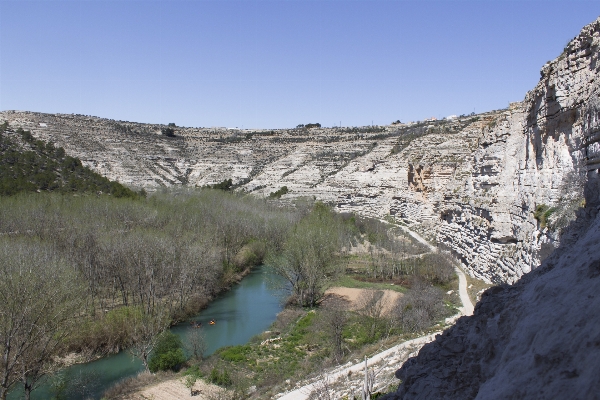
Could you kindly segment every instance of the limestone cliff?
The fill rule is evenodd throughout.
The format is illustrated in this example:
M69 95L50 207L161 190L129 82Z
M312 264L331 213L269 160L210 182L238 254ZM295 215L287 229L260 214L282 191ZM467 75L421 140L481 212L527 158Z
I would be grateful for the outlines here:
M509 112L485 135L474 156L474 168L482 173L472 175L470 184L474 193L485 184L502 206L488 207L490 216L464 215L467 206L456 205L439 234L448 245L461 252L464 241L452 240L451 233L462 235L460 230L475 225L476 217L483 218L492 246L514 243L516 265L533 265L549 251L547 245L560 239L560 247L546 259L540 267L525 275L513 285L506 284L489 289L477 305L473 316L460 318L456 325L422 348L417 357L408 360L395 375L402 381L397 393L386 396L386 400L401 399L502 399L543 398L600 399L600 321L597 317L600 310L600 245L600 178L600 110L598 76L598 59L600 40L600 19L584 28L578 37L571 41L562 55L542 68L540 82L526 97L523 103ZM537 208L537 218L546 225L556 228L555 234L544 233L527 216L540 204L552 205L556 208L548 214L548 208ZM567 227L560 229L566 222L562 217L582 205L577 212L577 219ZM580 193L585 193L585 203L579 201ZM474 228L475 236L485 236Z
M597 33L591 24L576 40L572 41L558 59L544 66L541 80L522 102L513 104L507 109L448 120L370 127L261 130L243 130L219 128L175 128L175 137L161 136L161 125L117 121L88 116L8 111L0 112L0 120L8 120L11 126L32 130L36 137L55 142L97 172L125 184L155 190L162 186L215 184L231 177L237 189L265 197L286 185L289 190L282 200L308 195L332 203L341 211L352 211L375 217L392 219L407 224L441 246L452 250L472 275L493 282L513 282L536 266L557 246L560 232L583 198L576 184L587 167L600 162L594 155L598 145L597 138L590 134L598 120L593 119L595 103L590 100L597 88Z

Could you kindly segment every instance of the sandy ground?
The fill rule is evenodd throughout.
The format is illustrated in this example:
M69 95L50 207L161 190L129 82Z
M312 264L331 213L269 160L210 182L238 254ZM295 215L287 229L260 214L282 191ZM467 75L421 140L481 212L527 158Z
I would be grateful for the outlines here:
M191 396L190 390L185 385L182 378L178 378L160 383L147 388L140 392L131 395L128 399L135 400L179 400L183 399L204 400L216 400L225 399L224 393L225 391L217 386L198 380L194 387L195 395Z
M328 289L325 293L326 296L339 296L348 302L349 308L351 310L357 310L360 306L359 301L361 294L370 289L364 289L340 287L335 287ZM403 295L398 292L390 290L383 290L384 294L383 299L384 306L383 307L383 313L388 314L392 309L397 299Z

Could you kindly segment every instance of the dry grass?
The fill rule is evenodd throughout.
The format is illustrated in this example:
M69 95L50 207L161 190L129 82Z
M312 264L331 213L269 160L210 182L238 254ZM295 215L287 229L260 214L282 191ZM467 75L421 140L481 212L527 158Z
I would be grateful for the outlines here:
M482 291L491 287L495 285L489 284L483 281L476 278L472 277L467 273L465 273L466 278L467 282L467 290L469 297L474 305L478 302L478 295L480 295Z

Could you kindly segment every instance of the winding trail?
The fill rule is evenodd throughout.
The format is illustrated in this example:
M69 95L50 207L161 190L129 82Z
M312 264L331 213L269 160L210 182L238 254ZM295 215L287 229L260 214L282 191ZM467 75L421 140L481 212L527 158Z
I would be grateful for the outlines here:
M472 315L474 311L474 306L471 301L468 294L467 289L467 284L466 277L464 273L459 267L455 267L455 272L457 273L459 280L459 294L462 305L461 310L461 315ZM431 252L438 252L438 248L428 242L421 236L404 225L394 224L384 220L380 220L380 221L391 225L401 229L412 237L419 242L429 248Z
M443 333L439 331L428 335L420 337L401 343L375 355L367 360L368 365L372 365L384 360L392 355L405 351L417 346L420 347L434 340L436 335ZM460 313L446 321L452 321L459 317L464 315L468 316L473 314L474 307L468 295L466 277L463 271L458 267L454 267L459 279L459 294L462 305L459 309ZM305 400L309 398L311 392L318 388L322 380L317 380L313 382L291 391L278 398L278 400ZM364 363L362 362L352 365L339 367L327 373L326 377L329 382L337 381L339 379L348 376L349 373L358 373L364 370ZM438 249L427 241L417 233L404 226L395 224L390 224L388 221L382 220L381 221L400 228L416 240L425 245L433 252L438 252Z
M441 333L441 331L407 341L395 346L375 355L367 360L368 365L371 366L381 361L394 354L414 348L419 348L435 339L435 336ZM277 400L306 400L314 390L319 389L321 382L321 378L317 380L285 394ZM337 381L338 379L346 377L350 373L361 373L364 369L364 361L356 364L335 369L326 375L329 382Z

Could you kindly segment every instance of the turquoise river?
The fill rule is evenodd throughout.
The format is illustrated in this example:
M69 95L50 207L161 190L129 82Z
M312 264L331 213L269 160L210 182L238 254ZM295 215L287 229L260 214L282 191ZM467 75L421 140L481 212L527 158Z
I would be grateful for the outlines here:
M217 298L204 310L192 319L202 323L208 347L205 355L210 355L221 347L246 343L253 336L265 331L275 320L277 313L282 310L281 281L264 266L256 269L230 290ZM133 358L127 351L88 363L73 366L48 380L56 383L61 380L66 383L61 398L68 399L100 399L106 389L123 379L139 373L143 368L141 362ZM32 399L38 400L54 398L56 393L48 382L32 393ZM172 327L171 331L180 336L185 343L187 332L193 328L188 321ZM11 400L22 398L22 393L15 389L8 398ZM211 318L216 321L215 325L208 325Z

